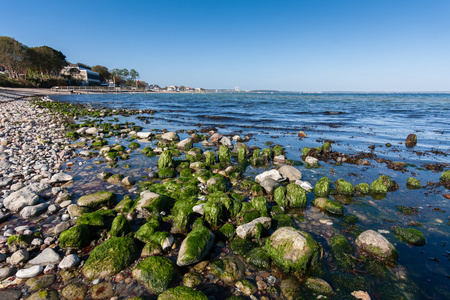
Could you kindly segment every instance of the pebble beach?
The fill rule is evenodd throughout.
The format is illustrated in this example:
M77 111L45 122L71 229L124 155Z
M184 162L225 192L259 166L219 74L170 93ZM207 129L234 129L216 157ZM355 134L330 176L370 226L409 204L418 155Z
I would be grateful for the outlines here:
M301 166L285 156L283 144L260 149L246 144L251 137L243 135L224 135L217 131L200 132L195 130L177 132L169 130L145 131L131 124L106 125L104 121L96 123L45 108L45 103L53 103L48 91L0 90L0 299L317 299L371 299L370 294L378 289L370 278L392 278L388 289L380 294L372 293L372 299L383 299L387 295L399 300L418 292L414 287L399 292L399 287L405 278L397 264L399 252L383 230L362 230L357 226L358 218L345 212L349 197L373 193L384 194L397 190L399 185L387 176L381 176L372 183L354 185L340 179L332 184L326 176L315 183L305 179L304 173L318 166L323 159L333 157L339 164L352 163L363 166L371 165L367 157L353 157L332 151L328 142L319 149L305 149ZM422 246L427 242L420 232L396 229L410 247ZM125 162L137 155L142 164L133 169L133 159L118 172L117 162ZM248 166L253 166L258 173L252 181L242 175ZM96 115L97 119L113 118L118 111L101 111ZM450 183L450 174L442 172L439 188ZM120 112L130 115L144 112L127 110ZM298 132L299 139L307 136L305 132ZM329 229L339 222L340 230ZM116 143L106 142L106 138L115 139ZM409 186L421 184L411 180ZM190 136L180 139L181 134Z

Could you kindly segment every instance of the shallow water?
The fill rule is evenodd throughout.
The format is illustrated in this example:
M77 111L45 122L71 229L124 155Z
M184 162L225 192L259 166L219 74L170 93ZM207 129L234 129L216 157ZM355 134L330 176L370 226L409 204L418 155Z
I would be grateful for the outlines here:
M423 166L428 163L450 163L450 124L448 115L450 111L450 94L236 94L133 94L52 96L53 100L72 101L107 107L149 109L155 110L154 115L146 115L119 118L119 122L127 120L143 127L145 131L164 128L170 131L216 127L221 134L251 135L251 140L247 144L262 147L268 141L286 146L287 158L300 161L302 147L319 147L325 139L332 141L333 150L349 154L373 152L379 157L408 163L404 173L388 169L385 164L370 160L370 166L344 164L340 166L323 162L318 169L310 169L300 166L304 179L315 184L320 177L327 176L333 181L342 178L356 185L361 182L370 183L382 174L388 175L400 185L398 190L387 194L385 198L377 200L369 196L353 198L345 207L346 213L356 214L360 219L359 225L362 229L389 230L393 227L407 227L411 221L424 223L422 227L414 227L425 233L427 244L421 247L410 246L396 238L393 233L384 234L399 250L400 258L396 267L392 269L392 278L373 278L375 284L382 287L394 278L395 286L405 295L405 299L439 299L450 298L449 282L450 278L450 232L449 220L450 202L442 196L450 193L442 186L431 185L426 186L428 182L438 183L441 172L428 171ZM103 171L120 172L138 179L148 174L148 169L157 167L157 158L147 158L134 151L128 161L118 161L118 168L111 169L105 164L94 164L89 160L78 159L71 171L75 178L73 192L83 194L107 188L116 191L120 196L129 193L125 188L108 184L89 175ZM327 216L309 205L304 214L306 222L300 222L298 226L315 235L327 253L329 237L344 230L339 219ZM325 256L324 261L329 271L324 277L335 289L337 284L334 277L330 258ZM418 190L406 189L406 179L412 176L418 178L424 187ZM417 208L418 215L402 216L397 209L397 204ZM403 144L409 133L415 133L419 139L416 147L408 148ZM245 175L254 177L265 169L249 167ZM300 129L307 134L307 138L299 140L297 134ZM334 223L330 226L320 223L318 219L329 219ZM126 140L111 138L110 144L119 142L127 146ZM154 146L153 142L141 143L141 147ZM131 169L122 169L124 164L129 164ZM374 299L387 299L380 296L374 295ZM369 145L375 145L375 150L368 149ZM181 140L188 134L180 133ZM391 143L393 147L386 147L385 143ZM313 200L309 194L308 202Z

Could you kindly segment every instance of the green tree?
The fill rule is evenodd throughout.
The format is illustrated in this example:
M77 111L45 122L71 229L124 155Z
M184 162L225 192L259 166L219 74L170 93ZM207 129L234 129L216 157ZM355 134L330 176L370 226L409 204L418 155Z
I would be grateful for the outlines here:
M99 65L95 65L97 66L92 67L92 71L99 73L101 81L102 82L107 81L105 80L109 80L112 78L112 74L108 69L107 67Z
M140 75L139 74L135 69L131 69L129 73L130 73L130 76L133 81L134 81L139 78Z
M18 78L20 73L24 73L27 67L27 62L26 55L27 47L14 39L10 37L4 36L0 36L0 65L5 66L8 70L10 77L14 78Z
M66 57L63 53L50 47L46 46L36 47L28 48L27 55L30 64L30 68L34 71L38 72L41 75L57 76L63 67L67 65Z

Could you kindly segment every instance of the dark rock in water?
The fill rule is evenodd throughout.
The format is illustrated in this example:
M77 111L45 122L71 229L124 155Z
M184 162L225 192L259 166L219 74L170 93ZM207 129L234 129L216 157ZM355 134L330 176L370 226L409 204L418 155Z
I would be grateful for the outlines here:
M409 134L406 139L405 143L407 147L414 147L417 143L417 136L414 134Z
M412 228L394 228L393 231L395 235L396 235L402 240L411 245L418 246L422 246L426 244L426 240L424 234L420 231L416 229Z

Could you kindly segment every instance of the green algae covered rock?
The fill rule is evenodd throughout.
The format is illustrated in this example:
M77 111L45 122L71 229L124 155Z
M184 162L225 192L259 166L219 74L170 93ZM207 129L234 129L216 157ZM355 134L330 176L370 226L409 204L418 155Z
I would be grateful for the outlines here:
M208 300L208 299L204 293L200 291L197 291L189 287L183 286L177 286L177 287L164 291L163 293L158 296L157 300Z
M314 188L314 193L316 196L317 197L326 197L329 195L330 191L330 185L331 183L329 178L327 177L322 177L316 184Z
M188 234L181 244L177 259L177 266L184 266L193 264L202 260L205 256L210 250L214 244L215 237L213 233L203 226L197 226Z
M426 244L426 240L424 234L420 231L416 229L412 228L394 228L393 230L394 234L400 238L402 240L411 245L418 246L422 246Z
M370 186L366 183L360 183L355 186L355 188L356 192L360 194L366 195L367 194L370 192Z
M188 229L188 224L190 219L193 214L193 208L196 204L196 199L193 198L189 199L181 199L177 201L172 209L173 219L173 223L171 231L173 233L187 233Z
M230 242L229 245L231 251L235 254L244 256L245 255L251 250L255 247L255 245L252 241L245 239L240 238L236 238Z
M215 232L217 236L217 237L226 240L232 240L234 237L236 233L236 230L234 226L230 223L226 223L219 229Z
M407 188L410 189L419 189L421 188L421 184L419 180L413 177L409 177L407 180Z
M303 188L298 185L294 183L289 183L291 184L288 184L286 189L287 191L286 195L289 201L289 206L292 208L302 208L306 207L307 198L306 196L306 192Z
M162 179L171 178L175 178L176 176L176 171L172 168L160 168L158 171L158 178Z
M205 203L203 207L204 213L203 215L205 220L213 227L217 226L221 220L222 217L224 212L224 208L221 202L210 200Z
M169 203L169 199L165 196L153 192L147 191L143 191L140 195L139 199L135 203L133 209L137 211L145 214L152 213L158 213L162 210L166 208Z
M300 288L301 284L298 279L297 277L291 275L284 279L282 279L280 286L281 291L287 300L302 300L304 299L301 295L300 297L301 293L302 292Z
M295 229L291 227L281 227L274 232L266 241L264 248L271 258L274 263L286 272L296 272L300 274L304 274L313 267L318 264L320 255L320 248L318 244L309 233Z
M91 280L98 278L104 278L108 276L113 275L121 271L130 265L135 260L138 255L138 248L135 243L133 238L129 237L112 237L101 244L94 249L89 256L89 257L82 269L82 272L85 277Z
M199 273L185 273L183 277L183 284L185 287L194 288L198 286L203 282L202 277Z
M239 146L238 153L238 161L241 162L245 162L247 159L249 152L245 147L241 146L240 148Z
M175 280L178 275L178 271L173 263L168 258L161 256L151 256L143 260L136 265L132 272L132 276L144 285L150 292L154 293L159 294L167 290L171 283Z
M344 214L344 209L343 205L335 201L331 200L327 198L316 198L312 201L312 205L313 205L328 213L338 216L343 216Z
M205 153L205 165L207 166L211 166L216 164L216 155L213 151L209 151Z
M105 222L104 216L98 211L97 211L90 213L86 213L81 216L74 221L78 225L84 224L93 227L104 227L106 223Z
M244 280L237 281L235 285L244 295L249 296L257 292L258 289L257 288L253 283L246 279L242 279Z
M226 190L226 183L222 175L215 175L207 180L207 189L209 193L210 193L219 192L217 191L225 192Z
M288 203L286 196L286 189L284 186L280 186L276 188L274 192L274 201L281 207L285 209Z
M366 230L359 235L356 240L356 243L359 249L368 254L377 258L384 260L392 261L396 262L398 258L398 252L394 245L389 242L386 238L379 233L373 230Z
M116 212L123 213L127 213L131 212L134 205L134 201L128 197L124 197L115 207L114 209Z
M166 151L163 151L158 160L158 167L159 169L170 168L174 167L174 162L172 154L169 150L164 150Z
M52 290L51 289L47 290L44 290L36 292L30 295L27 299L28 300L59 300L58 292L56 290Z
M126 219L124 215L119 215L113 220L112 224L110 232L109 231L110 236L115 237L121 237L126 235L131 232L131 226L130 222Z
M235 256L227 256L227 257L215 261L211 264L211 268L210 272L221 279L224 283L229 284L235 281L243 279L245 274L245 266L243 262L239 258Z
M280 214L272 217L272 227L276 229L283 227L291 227L295 228L296 226L295 222L293 220L289 215L284 214Z
M273 151L273 156L278 156L283 155L284 151L283 147L279 145L275 145L277 146L274 146Z
M440 181L444 183L445 184L450 184L450 170L447 170L442 173L440 177Z
M351 258L354 254L354 248L350 243L345 236L341 235L334 235L330 240L331 251L335 261L338 266L345 269L353 269L354 264Z
M82 284L83 283L73 283L68 285L62 290L61 294L65 299L72 300L77 300L84 299L87 293L87 286Z
M349 182L339 178L335 184L335 189L338 194L351 196L352 195L354 194L354 185Z
M332 148L331 144L329 142L325 142L322 146L321 149L322 153L330 153Z
M99 192L83 196L79 198L77 203L79 206L83 206L88 207L93 209L97 209L103 207L103 206L110 207L110 206L115 205L116 199L116 194L112 192L102 191Z
M268 217L269 213L268 215L267 204L268 202L266 198L262 196L257 196L252 199L251 202L253 206L260 214L260 216L267 217Z
M250 250L246 255L248 263L253 266L259 269L265 269L269 268L271 261L270 257L267 252L262 248L255 248L251 250Z
M231 162L231 153L230 149L226 146L225 145L221 145L219 149L218 156L219 156L219 160L221 163L230 164Z
M139 148L140 146L140 144L136 142L132 142L128 145L129 147L129 148L133 150Z
M28 292L35 292L41 289L42 289L46 288L50 286L56 281L56 277L55 274L47 274L41 276L35 277L28 279L25 283L25 287L27 288Z
M375 194L385 194L393 187L393 183L389 177L385 175L380 175L378 179L377 179L371 183L370 188L371 192Z
M324 280L320 278L314 278L310 277L306 280L305 284L308 289L317 294L322 295L330 295L334 294L334 292L331 286Z
M409 134L406 139L405 141L405 145L408 147L414 147L417 143L417 138L416 134Z
M90 231L88 226L84 224L80 224L62 232L59 237L60 246L63 248L71 248L80 249L88 245L90 241Z
M142 152L141 153L144 155L148 157L152 157L156 155L151 147L146 147L140 151Z

